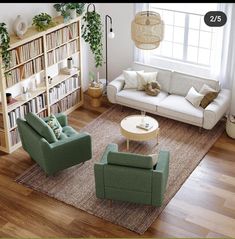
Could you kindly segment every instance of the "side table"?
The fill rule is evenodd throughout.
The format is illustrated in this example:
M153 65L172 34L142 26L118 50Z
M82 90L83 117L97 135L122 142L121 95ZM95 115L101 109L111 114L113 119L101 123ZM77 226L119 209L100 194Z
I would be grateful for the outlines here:
M91 98L91 102L90 100L91 106L95 107L99 107L101 105L101 101L103 92L103 88L102 86L96 87L89 86L88 90L88 94Z

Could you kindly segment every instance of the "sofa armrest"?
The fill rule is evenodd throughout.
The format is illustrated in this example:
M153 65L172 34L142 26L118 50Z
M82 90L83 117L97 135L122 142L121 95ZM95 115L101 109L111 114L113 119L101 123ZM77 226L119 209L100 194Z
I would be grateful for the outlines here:
M164 194L166 189L168 179L169 171L169 167L170 153L167 151L160 151L159 154L158 158L158 162L155 170L153 170L152 189L152 205L159 206L161 206L162 202L164 198Z
M94 170L95 182L96 194L97 198L105 198L105 193L104 186L105 188L104 181L104 165L107 164L107 156L110 151L118 152L118 145L113 143L107 145L105 150L101 158L100 162L94 164Z
M64 127L68 125L68 122L67 115L66 115L63 113L62 113L55 114L56 117L62 127Z
M116 103L116 94L123 89L124 84L125 80L124 81L124 76L121 74L120 76L116 78L108 84L107 89L107 96L110 102L112 103Z
M103 154L99 163L103 164L107 164L107 157L109 152L118 152L118 145L113 143L107 145L105 150Z
M204 115L203 128L208 129L212 129L215 125L222 117L227 111L229 107L231 95L231 91L227 89L222 89L214 101L209 104L205 109L204 111Z

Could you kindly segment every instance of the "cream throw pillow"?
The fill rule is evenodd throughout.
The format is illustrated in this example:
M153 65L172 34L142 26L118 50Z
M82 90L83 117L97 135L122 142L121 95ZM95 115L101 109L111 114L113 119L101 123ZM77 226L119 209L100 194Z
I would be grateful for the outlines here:
M216 92L216 90L205 84L204 84L200 90L199 93L203 95L205 95L210 92Z
M195 87L191 87L187 94L185 98L187 100L193 105L197 108L199 107L202 99L203 99L204 95L197 92L194 88Z
M131 71L123 70L123 74L125 82L124 87L124 89L137 89L138 85L137 77L137 73L141 73L145 71L144 70L138 71Z
M143 72L141 73L137 72L137 77L138 85L137 89L140 90L145 90L145 86L149 83L158 81L157 80L157 78L158 72Z

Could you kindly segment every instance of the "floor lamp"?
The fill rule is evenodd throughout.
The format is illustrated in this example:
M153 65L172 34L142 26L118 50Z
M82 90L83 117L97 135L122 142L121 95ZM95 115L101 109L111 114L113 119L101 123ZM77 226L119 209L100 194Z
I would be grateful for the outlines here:
M107 93L108 77L108 57L107 42L107 38L113 39L115 36L115 35L112 28L112 18L108 15L106 15L105 18L105 40L106 56L106 80L105 93ZM109 33L107 30L108 20L109 18L110 24Z

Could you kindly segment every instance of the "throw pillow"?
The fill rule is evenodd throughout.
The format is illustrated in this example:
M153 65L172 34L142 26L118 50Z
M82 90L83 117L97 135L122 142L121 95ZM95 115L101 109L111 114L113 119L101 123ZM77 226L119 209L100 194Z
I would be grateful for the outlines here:
M50 126L54 133L57 139L59 139L62 132L62 128L59 122L55 116L55 114L54 116L53 114L49 116L48 119L47 124Z
M204 84L200 90L199 93L205 95L210 92L216 92L216 90L205 84Z
M205 109L218 95L219 92L217 92L211 91L213 92L208 92L203 98L201 101L200 106Z
M137 89L140 90L145 90L145 85L147 85L149 83L158 81L157 80L157 78L158 72L140 72L142 73L137 72L137 79L138 85Z
M131 71L123 70L123 74L125 82L124 87L124 89L137 89L138 84L137 77L137 72L144 72L144 70L140 71Z
M160 92L161 87L159 83L157 81L155 82L147 83L147 85L145 85L145 90L146 94L153 96L157 96Z
M201 107L205 109L218 95L219 91L218 93L216 90L205 84L204 84L200 90L199 93L203 94L204 96L200 104Z
M195 87L191 87L187 94L185 98L187 100L194 106L197 108L199 107L202 99L203 99L204 95L201 94L197 92L194 88Z

